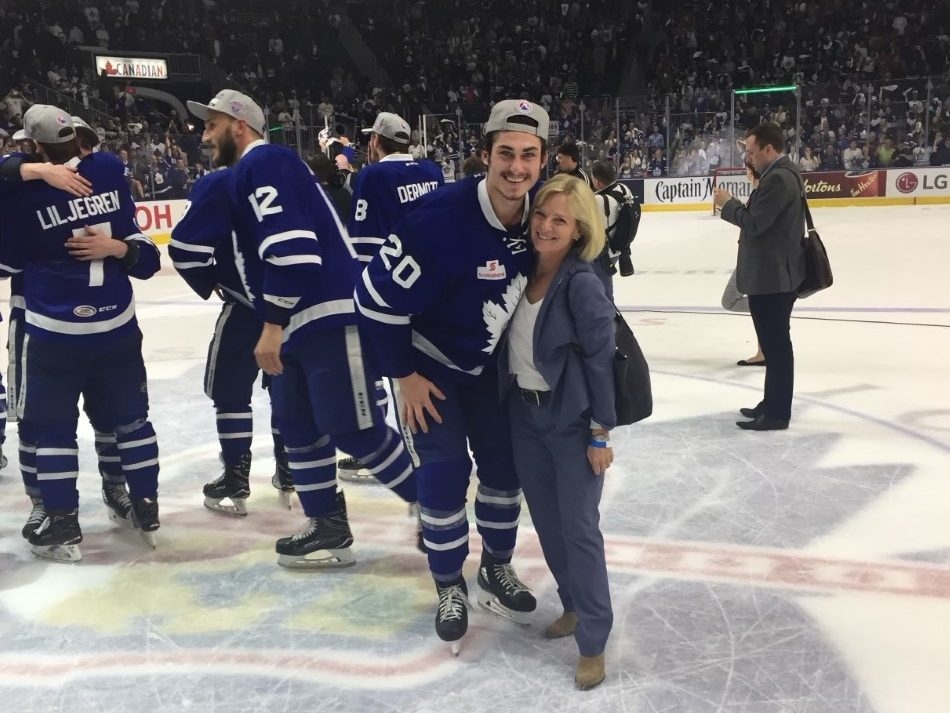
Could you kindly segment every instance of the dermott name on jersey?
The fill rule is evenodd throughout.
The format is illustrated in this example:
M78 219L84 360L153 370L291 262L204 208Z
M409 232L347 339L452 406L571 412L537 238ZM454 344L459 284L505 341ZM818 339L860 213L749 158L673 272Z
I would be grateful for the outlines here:
M426 194L438 188L439 184L436 180L428 182L409 184L402 186L398 186L398 192L400 203L405 203L414 201Z
M120 205L118 190L70 200L66 205L65 214L61 216L59 206L55 205L48 206L35 212L43 230L47 230L95 216L117 212Z

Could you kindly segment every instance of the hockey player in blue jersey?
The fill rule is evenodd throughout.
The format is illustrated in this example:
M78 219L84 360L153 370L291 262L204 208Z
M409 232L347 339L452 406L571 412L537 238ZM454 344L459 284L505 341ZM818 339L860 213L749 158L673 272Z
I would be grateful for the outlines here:
M41 179L51 186L65 190L76 196L90 195L89 182L76 172L75 168L40 161L38 155L35 161L31 161L28 155L17 153L0 156L0 192L11 190L25 182ZM0 376L0 469L6 467L7 459L3 452L6 434L8 395ZM14 388L11 384L9 405L14 406L16 402ZM21 130L14 134L14 139L20 141L25 138ZM13 304L15 295L11 294L11 312L16 308ZM37 490L36 494L37 500L39 496ZM8 345L13 342L9 339ZM15 370L15 364L11 368Z
M82 538L78 515L76 426L80 393L93 402L108 430L115 434L122 470L129 475L132 521L152 545L159 525L157 497L158 451L155 433L147 418L148 404L145 372L129 274L145 280L159 269L159 250L139 231L134 219L135 207L116 158L96 153L79 160L79 147L70 117L53 106L33 105L24 117L24 132L37 143L40 154L56 163L73 163L93 187L90 197L72 199L68 193L42 185L28 185L0 199L0 207L6 219L0 229L0 261L12 274L22 273L25 313L22 415L35 434L37 479L47 518L29 538L35 555L61 561L77 561L81 556L78 545ZM102 234L116 238L103 247ZM100 234L88 235L91 225Z
M468 590L461 571L468 552L469 529L465 505L472 464L468 449L474 454L479 481L475 505L476 524L484 547L479 571L480 603L494 612L523 623L537 603L517 577L511 564L522 500L514 468L507 413L499 401L493 353L525 287L531 259L527 239L530 193L545 162L549 119L543 108L524 100L507 100L496 103L486 125L486 177L466 179L426 197L395 229L365 271L356 293L360 319L383 367L383 374L398 380L399 411L412 434L411 443L416 459L425 546L439 598L435 621L436 633L457 651L468 624Z
M411 131L409 125L399 115L388 112L379 112L372 127L362 131L370 135L367 152L370 163L354 176L352 210L347 228L360 260L366 264L376 255L399 220L406 215L421 197L444 185L442 170L432 161L414 159L408 152ZM370 472L351 456L338 462L340 479L356 482L377 482ZM394 414L390 424L396 426Z
M229 194L235 229L236 265L264 324L254 352L259 367L272 376L272 402L284 440L296 492L309 522L303 531L276 542L279 565L304 568L332 568L355 563L345 501L336 486L336 446L360 459L384 485L411 504L416 502L416 481L410 458L399 435L385 425L374 401L375 368L365 362L356 322L353 292L361 265L331 204L305 164L288 148L265 144L262 139L265 128L263 111L247 95L224 89L206 105L188 101L188 110L206 122L202 140L211 147L213 160L217 166L232 166Z
M31 510L21 531L23 538L28 539L47 518L37 482L35 463L36 445L31 428L17 411L18 398L22 385L21 361L23 352L25 307L22 286L22 273L12 276L10 287L10 313L8 339L9 410L17 418L19 442L19 464L25 491L31 502ZM103 429L91 399L84 399L84 408L93 426L99 471L102 478L102 497L111 519L118 524L132 526L130 501L114 434ZM13 190L24 181L40 180L77 196L89 195L91 184L70 165L44 163L37 153L0 156L0 192ZM76 131L81 156L90 155L99 141L98 135L80 118L73 116L71 120ZM100 245L107 245L112 237L100 231L89 229L86 236ZM22 130L13 135L19 140L29 141Z
M247 515L246 500L250 494L250 476L253 417L251 406L253 387L259 372L253 352L263 326L263 320L255 309L238 271L233 243L233 223L230 213L228 191L231 177L228 168L205 175L194 185L184 214L173 231L168 253L177 271L200 297L207 300L215 291L221 296L223 303L208 352L204 382L205 393L214 403L223 470L218 478L204 485L205 506L217 512L242 517ZM272 418L272 430L276 468L272 481L284 506L290 507L293 485L280 432Z
M31 511L21 533L26 540L47 518L37 482L35 463L36 443L31 427L17 410L18 395L21 391L25 309L21 273L11 279L11 306L8 342L10 389L10 403L14 414L18 416L19 460L24 489L32 504ZM84 397L83 406L93 428L99 471L102 478L102 498L112 522L132 528L131 504L114 434L105 427L94 400ZM98 230L88 229L82 240L74 239L73 243L79 249L93 249L97 251L96 257L107 257L113 245L111 236ZM72 116L72 121L77 137L81 158L92 154L100 138L80 117ZM51 167L62 168L66 173L65 178L74 177L89 183L72 168L64 165L46 164ZM22 157L28 161L32 158L40 160L37 154ZM28 141L21 130L15 136ZM70 190L75 195L83 195Z

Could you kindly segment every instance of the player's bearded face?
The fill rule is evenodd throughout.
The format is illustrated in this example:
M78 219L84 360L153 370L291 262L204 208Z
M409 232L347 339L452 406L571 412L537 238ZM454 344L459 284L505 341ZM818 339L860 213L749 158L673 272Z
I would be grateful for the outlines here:
M225 166L231 166L237 161L237 147L231 130L232 124L228 124L212 142L212 158L214 165L218 167Z

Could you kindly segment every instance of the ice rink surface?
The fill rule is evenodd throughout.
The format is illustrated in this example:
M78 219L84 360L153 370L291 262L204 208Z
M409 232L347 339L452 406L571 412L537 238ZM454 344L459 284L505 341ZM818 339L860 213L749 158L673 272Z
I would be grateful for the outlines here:
M737 409L758 402L764 370L734 366L756 351L751 319L721 311L719 297L735 261L737 229L703 213L645 213L634 249L635 276L617 281L617 299L651 363L656 407L650 420L615 432L616 463L608 473L602 509L616 623L607 650L607 681L593 692L575 692L572 681L576 650L573 640L544 641L541 629L561 612L525 510L514 564L540 600L533 624L522 628L476 611L459 659L433 634L435 591L403 505L380 486L345 486L359 564L337 573L295 573L277 567L274 540L302 528L300 507L283 512L270 485L272 467L266 394L255 395L255 459L247 520L230 520L202 508L201 485L218 474L213 409L202 393L203 363L218 307L195 298L170 267L136 289L149 370L152 416L161 448L159 545L152 553L133 532L116 529L101 504L90 428L81 426L81 511L84 562L70 566L35 561L19 532L29 510L17 470L15 424L8 427L10 464L0 475L0 708L11 713L246 712L475 713L577 711L648 713L948 713L950 707L950 206L815 210L837 282L831 290L797 303L792 326L796 357L796 397L790 430L757 434L736 429ZM479 541L473 529L467 579L474 588Z

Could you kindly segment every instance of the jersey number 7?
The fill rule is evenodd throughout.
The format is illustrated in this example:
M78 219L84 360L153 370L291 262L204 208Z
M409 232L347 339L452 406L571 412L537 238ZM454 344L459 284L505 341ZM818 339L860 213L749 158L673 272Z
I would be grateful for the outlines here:
M90 273L89 282L89 287L96 287L103 286L104 282L104 259L95 259L89 261L89 269ZM103 232L105 235L112 236L112 231L110 222L103 222L98 224L88 225L89 228ZM73 237L86 237L86 227L73 229Z

